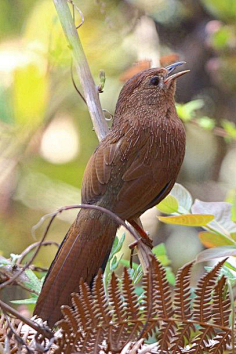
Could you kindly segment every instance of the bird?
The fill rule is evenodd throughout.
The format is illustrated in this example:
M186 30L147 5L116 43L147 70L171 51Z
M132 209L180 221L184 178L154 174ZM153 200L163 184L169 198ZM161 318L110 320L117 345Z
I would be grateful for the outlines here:
M186 62L177 62L165 67L147 69L136 74L126 82L120 92L116 106L112 125L108 133L100 143L88 161L83 177L81 191L82 203L99 206L108 209L124 220L134 225L136 220L148 209L159 203L168 195L175 183L184 158L186 138L184 126L177 114L175 102L176 79L189 72L188 70L173 73L177 67ZM61 305L71 305L71 293L79 291L79 284L81 279L90 286L99 269L104 270L109 256L116 233L119 226L110 216L98 210L81 209L66 235L49 269L35 307L34 314L45 320L50 328L62 317Z

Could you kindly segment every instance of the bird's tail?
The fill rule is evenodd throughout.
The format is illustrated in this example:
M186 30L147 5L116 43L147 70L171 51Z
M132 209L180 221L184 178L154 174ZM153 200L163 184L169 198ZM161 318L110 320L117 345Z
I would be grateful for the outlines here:
M49 326L53 326L61 317L60 305L71 305L71 293L79 291L79 283L81 278L90 285L99 268L105 268L111 249L118 225L107 215L96 210L81 209L75 221L70 228L61 245L49 270L35 308L34 314L47 321Z

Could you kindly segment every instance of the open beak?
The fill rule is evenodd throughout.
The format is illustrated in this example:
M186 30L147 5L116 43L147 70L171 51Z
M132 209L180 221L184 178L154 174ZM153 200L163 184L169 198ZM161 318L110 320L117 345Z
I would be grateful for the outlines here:
M172 73L176 68L176 67L187 63L184 61L179 61L181 62L177 62L170 65L165 68L167 71L167 75L168 75L164 80L165 85L167 83L168 83L173 80L191 71L189 70L187 70L181 71L177 73L173 74L170 77L169 74Z

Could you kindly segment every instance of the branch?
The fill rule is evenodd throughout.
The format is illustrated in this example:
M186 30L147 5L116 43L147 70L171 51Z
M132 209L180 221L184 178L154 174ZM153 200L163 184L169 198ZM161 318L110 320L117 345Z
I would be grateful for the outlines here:
M94 128L100 142L105 136L108 132L108 128L102 109L99 99L99 95L88 65L79 36L76 29L68 4L67 0L53 0L60 21L65 35L70 47L71 48L76 70L79 77L84 94L85 98Z
M45 337L49 339L53 338L54 337L54 333L46 326L41 326L29 319L22 315L17 311L13 308L8 305L2 301L0 299L0 308L4 311L11 314L24 323L34 329L37 333L41 334Z

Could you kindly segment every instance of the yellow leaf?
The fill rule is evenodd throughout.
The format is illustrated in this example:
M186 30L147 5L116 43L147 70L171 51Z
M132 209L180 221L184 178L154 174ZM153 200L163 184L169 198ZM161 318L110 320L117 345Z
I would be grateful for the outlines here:
M196 227L199 226L204 226L214 219L214 215L200 214L188 214L186 215L175 216L165 217L161 217L163 216L158 217L159 220L165 223L170 224L174 224L179 225Z
M30 127L35 128L43 121L47 99L48 93L48 86L46 74L40 70L40 68L35 64L32 63L26 66L17 68L14 74L13 104L15 115L15 119L16 123Z
M159 210L164 213L170 214L178 211L178 202L176 198L173 195L169 194L168 196L157 205L158 210Z
M203 244L205 247L209 248L222 246L229 245L234 245L235 243L232 239L232 241L223 235L221 235L205 231L204 232L200 232L198 236L199 236L200 240Z

